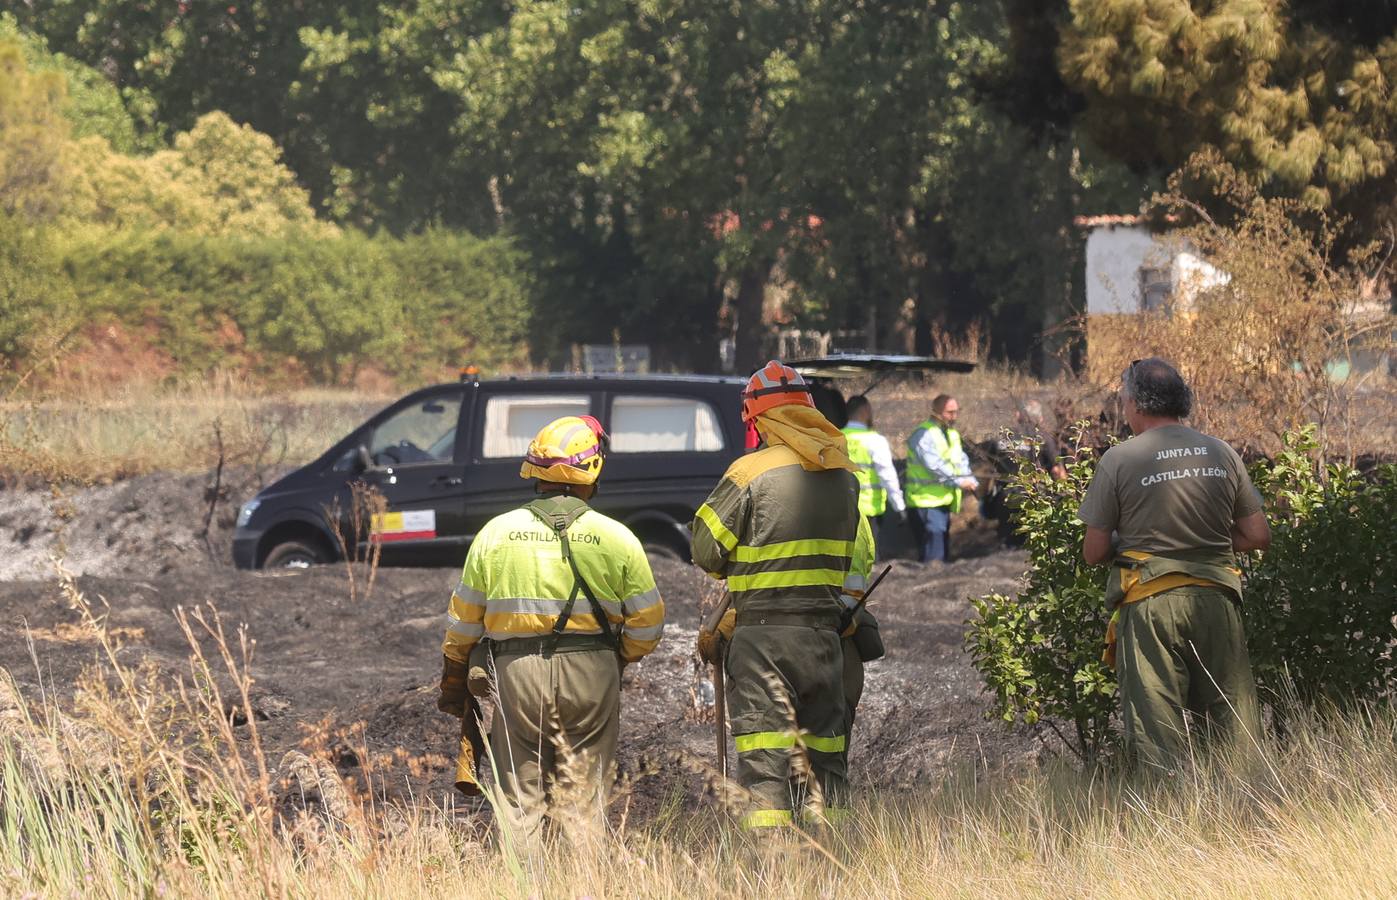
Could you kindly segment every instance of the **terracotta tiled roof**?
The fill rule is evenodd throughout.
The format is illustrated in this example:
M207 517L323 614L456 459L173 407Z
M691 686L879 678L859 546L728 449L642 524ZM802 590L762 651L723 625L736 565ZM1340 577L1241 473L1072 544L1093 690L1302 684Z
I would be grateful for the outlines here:
M1141 223L1142 217L1138 215L1111 215L1082 216L1075 217L1073 221L1074 225L1087 228L1107 226L1133 226Z

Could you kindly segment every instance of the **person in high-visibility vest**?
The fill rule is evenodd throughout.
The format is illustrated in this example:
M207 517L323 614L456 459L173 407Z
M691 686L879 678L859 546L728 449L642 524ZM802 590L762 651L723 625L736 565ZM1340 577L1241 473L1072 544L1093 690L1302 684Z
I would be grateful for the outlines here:
M1261 500L1239 455L1225 442L1183 425L1192 408L1192 392L1178 371L1162 359L1135 360L1122 375L1120 398L1133 437L1109 449L1101 458L1077 514L1085 526L1083 557L1088 564L1112 563L1105 600L1112 612L1105 657L1117 670L1126 756L1148 769L1169 771L1191 759L1193 736L1213 738L1236 749L1247 749L1260 741L1261 718L1244 633L1241 572L1234 553L1268 548L1271 536Z
M931 416L909 436L905 490L908 507L915 509L922 523L923 537L920 559L924 562L949 561L951 516L961 510L962 492L975 492L979 483L971 472L970 461L963 447L961 436L954 426L958 417L959 405L955 398L942 393L933 399Z
M840 631L845 605L840 601L853 568L859 525L857 468L848 456L845 436L815 408L810 390L798 373L774 359L752 376L743 395L742 419L754 423L766 446L735 461L695 515L691 550L694 563L727 583L735 613L735 628L726 658L727 704L737 755L736 775L748 798L742 826L761 829L805 823L827 823L847 813L846 753L849 726ZM704 649L716 635L700 633L700 653L712 658ZM855 574L861 588L865 575Z
M873 414L871 404L864 395L856 395L847 401L847 424L842 430L847 440L850 459L859 467L856 473L860 486L859 512L869 519L876 545L881 548L881 524L887 510L891 508L893 517L900 523L906 522L906 504L894 465L891 450L887 440L873 428Z
M665 609L641 543L626 526L587 507L604 464L606 435L594 418L568 416L546 425L531 443L520 470L521 478L534 479L539 498L489 521L472 540L459 584L449 600L439 709L462 716L477 664L493 673L496 708L490 735L491 762L519 835L536 835L548 813L600 817L611 775L619 725L619 690L623 667L644 657L661 641Z

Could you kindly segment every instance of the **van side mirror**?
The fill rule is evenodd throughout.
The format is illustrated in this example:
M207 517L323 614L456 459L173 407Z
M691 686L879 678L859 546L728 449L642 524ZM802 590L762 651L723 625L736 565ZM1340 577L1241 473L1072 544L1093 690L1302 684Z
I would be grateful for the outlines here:
M373 460L368 449L364 444L359 444L356 450L356 458L358 465L360 471L368 471L374 468Z

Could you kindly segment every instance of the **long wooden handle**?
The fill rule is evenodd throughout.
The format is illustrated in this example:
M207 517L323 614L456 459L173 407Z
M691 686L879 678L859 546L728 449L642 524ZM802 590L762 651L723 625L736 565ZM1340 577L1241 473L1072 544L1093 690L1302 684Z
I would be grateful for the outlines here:
M727 755L727 721L725 687L725 676L723 662L721 658L713 664L713 676L712 681L715 693L715 727L716 745L719 773L725 780L728 776Z

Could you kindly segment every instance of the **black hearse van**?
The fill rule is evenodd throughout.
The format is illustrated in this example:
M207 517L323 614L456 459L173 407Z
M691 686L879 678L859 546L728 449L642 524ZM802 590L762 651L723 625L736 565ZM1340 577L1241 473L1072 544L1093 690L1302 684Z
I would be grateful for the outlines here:
M530 440L545 423L564 415L594 415L611 436L611 449L593 507L627 524L650 550L688 559L688 524L700 504L744 448L745 429L739 415L743 378L700 376L600 376L554 375L485 380L464 377L460 383L429 386L402 397L329 448L322 456L263 489L240 509L233 544L233 560L239 568L302 567L339 559L343 547L363 544L371 533L382 549L382 565L460 566L473 535L489 518L526 503L532 486L518 477L519 465ZM840 376L918 369L962 370L965 365L921 357L839 356L797 362L811 377L817 404L836 424L843 425L843 399L831 380ZM355 498L356 484L381 494L387 505L366 529Z

